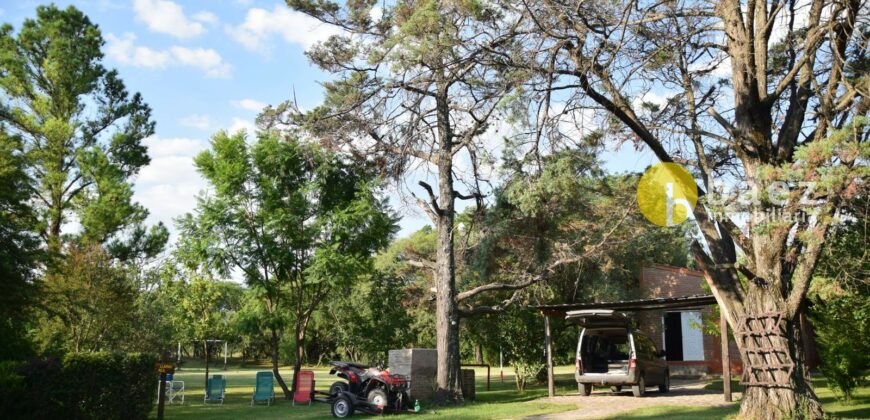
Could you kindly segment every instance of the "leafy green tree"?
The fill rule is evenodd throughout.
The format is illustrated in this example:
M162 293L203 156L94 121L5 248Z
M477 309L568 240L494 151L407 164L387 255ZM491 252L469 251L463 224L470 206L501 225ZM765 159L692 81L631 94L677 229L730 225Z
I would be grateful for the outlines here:
M821 359L820 367L831 387L839 391L841 398L846 401L851 400L855 389L862 383L870 368L870 343L866 340L855 340L855 337L870 337L870 258L867 248L869 231L870 200L865 196L854 201L849 207L848 215L842 223L837 226L821 257L810 295L812 304L809 313L812 320Z
M608 175L600 169L592 151L565 150L561 152L516 160L514 153L507 153L504 167L505 181L497 192L495 205L488 209L482 224L469 230L470 246L460 284L469 291L491 283L528 284L525 288L506 290L487 296L470 296L463 321L464 335L482 347L483 352L497 358L499 351L511 352L504 340L522 340L514 332L502 333L502 323L523 322L511 307L546 303L569 303L611 301L638 298L639 269L646 263L654 262L685 266L688 255L688 235L683 227L662 228L650 225L637 210L634 198L638 178L635 174ZM576 342L576 329L553 327L554 356L571 354ZM543 326L539 319L527 325L536 340L529 345L535 349L530 355L517 354L525 367L541 363ZM523 349L522 341L514 349Z
M503 114L502 101L511 94L514 84L506 77L497 77L498 67L482 65L488 50L507 39L489 36L501 25L499 10L490 3L474 1L401 1L385 4L377 20L370 13L377 3L373 1L336 2L325 0L289 0L288 4L296 10L342 29L343 33L313 47L306 53L313 63L334 75L334 80L324 83L326 94L322 105L303 114L291 102L265 111L260 120L267 123L282 122L282 114L290 114L289 120L321 138L330 146L351 150L363 160L377 163L383 172L395 178L414 178L419 188L411 193L437 233L437 247L431 266L435 282L436 347L438 351L437 398L441 403L461 400L460 373L459 314L456 298L455 221L457 200L473 200L478 208L483 206L486 183L482 167L492 161L486 139ZM430 170L431 178L420 180L416 169Z
M303 362L306 334L312 315L324 298L338 286L349 284L371 269L371 254L386 245L395 228L395 221L383 200L377 197L377 182L365 168L293 138L280 138L274 133L263 133L253 145L248 145L244 131L231 135L220 131L211 141L211 148L195 158L196 167L214 190L201 196L195 214L189 214L179 220L182 237L181 252L191 261L205 264L207 268L228 275L233 268L239 270L248 286L262 296L270 339L273 371L286 397L290 398L291 394L278 370L279 344L289 314L292 321L292 337L295 349L294 372L298 372Z
M133 190L129 179L150 162L146 147L140 142L155 131L151 111L138 93L130 95L115 70L108 70L101 64L103 40L100 29L72 5L64 10L51 6L38 6L35 19L26 19L16 34L8 23L0 29L0 89L3 93L0 116L10 133L21 137L27 173L33 178L32 199L38 218L36 230L54 254L62 252L64 225L74 220L81 225L81 230L68 235L92 243L104 243L119 236L124 230L142 224L148 211L132 200Z
M163 287L169 287L173 296L174 310L174 323L177 329L178 341L192 342L202 346L205 363L205 379L204 386L207 386L209 371L209 358L215 344L214 340L227 340L233 336L232 321L235 313L240 309L242 290L238 284L225 281L216 281L203 274L188 272L181 270L176 281Z
M134 327L134 305L139 286L123 268L117 266L107 252L99 245L74 244L66 249L67 255L47 275L42 291L53 304L45 309L47 316L41 318L35 332L36 340L43 352L89 352L111 350L122 348L130 329Z
M158 354L174 348L174 344L187 337L181 337L179 332L183 326L178 321L178 307L175 300L175 277L177 270L173 265L162 263L157 266L145 270L140 277L140 287L134 304L135 318L135 325L130 328L128 339L124 344L127 351L149 352Z
M796 316L803 307L820 253L841 208L857 196L866 195L869 157L868 87L866 1L814 0L803 4L773 0L726 0L715 2L670 2L497 1L519 25L504 24L501 28L514 34L512 41L498 46L498 63L529 78L523 85L529 94L529 120L557 134L567 132L551 118L538 119L536 110L559 109L575 115L587 115L608 134L600 139L619 144L629 142L650 151L660 161L688 165L697 180L700 201L692 210L701 238L692 245L693 257L705 273L724 315L731 327L774 312L783 314L783 334L768 341L757 337L739 345L743 364L752 368L753 380L763 384L746 386L741 406L741 418L822 418L822 408L809 380ZM739 197L721 197L721 185L736 185ZM752 349L763 346L776 349L778 356L773 358ZM785 359L795 361L795 369L779 369ZM766 386L763 382L776 382L785 386Z
M322 308L325 313L324 324L340 349L350 360L367 361L372 364L382 363L386 361L388 349L404 348L413 341L411 327L412 319L406 306L406 295L401 279L385 273L374 273L360 279L345 287L342 293L334 293L329 303Z
M531 162L516 160L509 153L503 170L507 173L506 181L497 192L495 205L489 210L483 223L477 229L474 252L468 256L470 269L463 275L460 284L468 290L456 297L462 304L461 313L466 316L498 312L513 303L529 303L530 295L538 293L533 299L554 303L566 303L635 297L637 290L637 273L645 261L685 265L687 256L686 233L682 228L661 229L650 225L638 211L634 198L638 177L633 175L606 175L598 166L594 154L588 151L568 150L533 158ZM506 284L499 294L481 299L481 294L492 284ZM532 285L541 287L524 290Z
M116 71L107 69L101 64L103 40L99 28L73 6L63 9L51 5L37 7L35 19L27 19L16 33L8 23L0 27L0 120L6 133L21 140L16 152L22 158L24 171L32 180L24 189L35 216L28 228L38 235L49 256L44 271L45 293L40 294L40 312L36 329L43 349L90 349L117 345L114 336L127 316L113 317L117 305L129 304L139 285L135 284L145 263L161 251L169 235L162 224L151 228L143 226L148 211L132 200L133 188L130 180L149 160L143 139L155 132L150 109L139 94L129 94ZM121 299L106 302L105 308L94 303L113 296ZM108 328L110 322L113 329L100 334L96 328ZM92 275L107 275L104 279L88 278ZM107 255L93 246L104 247ZM73 309L67 305L85 305Z
M35 299L35 288L38 239L29 230L33 216L27 203L30 180L24 170L24 161L18 152L20 143L16 137L9 136L0 124L0 245L0 276L3 280L3 292L0 296L0 339L0 360L25 357L30 351L26 338L25 325Z
M255 359L262 357L272 358L271 344L270 325L286 325L290 323L289 311L281 313L274 313L270 315L266 303L265 291L261 288L247 288L244 293L241 306L233 320L233 329L239 340L242 347L244 357ZM284 302L290 297L283 297Z

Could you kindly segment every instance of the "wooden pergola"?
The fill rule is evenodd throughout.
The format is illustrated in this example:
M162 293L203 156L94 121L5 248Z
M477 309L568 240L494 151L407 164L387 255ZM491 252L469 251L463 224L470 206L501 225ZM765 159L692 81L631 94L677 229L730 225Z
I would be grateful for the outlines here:
M618 311L631 312L672 309L684 309L717 304L715 297L711 295L692 295L688 296L630 300L611 302L544 305L535 306L531 307L544 315L546 360L548 375L548 393L551 398L555 395L552 356L552 343L549 318L553 317L564 318L568 311L596 309L609 309ZM732 402L731 387L730 356L729 354L727 322L725 318L720 316L720 326L723 378L723 386L724 398L726 402Z

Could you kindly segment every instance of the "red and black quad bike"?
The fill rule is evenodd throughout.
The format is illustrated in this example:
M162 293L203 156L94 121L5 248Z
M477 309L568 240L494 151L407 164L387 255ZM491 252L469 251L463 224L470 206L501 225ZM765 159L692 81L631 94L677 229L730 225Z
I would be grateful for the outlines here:
M337 381L331 385L328 393L317 392L325 396L314 400L331 404L331 412L334 417L342 418L349 417L356 411L372 414L380 414L388 412L415 412L419 410L408 396L408 382L406 376L390 374L388 370L350 362L332 361L330 373L347 380L347 382Z

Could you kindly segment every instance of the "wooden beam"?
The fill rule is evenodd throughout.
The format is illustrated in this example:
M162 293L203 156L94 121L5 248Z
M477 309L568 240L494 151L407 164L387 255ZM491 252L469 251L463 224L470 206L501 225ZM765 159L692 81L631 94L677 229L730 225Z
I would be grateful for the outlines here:
M545 316L544 318L545 334L546 359L547 367L548 395L550 398L555 397L552 355L552 343L550 326L549 317Z
M730 363L730 358L728 340L728 323L723 309L720 305L720 324L721 346L722 373L724 398L725 402L732 402L731 378Z

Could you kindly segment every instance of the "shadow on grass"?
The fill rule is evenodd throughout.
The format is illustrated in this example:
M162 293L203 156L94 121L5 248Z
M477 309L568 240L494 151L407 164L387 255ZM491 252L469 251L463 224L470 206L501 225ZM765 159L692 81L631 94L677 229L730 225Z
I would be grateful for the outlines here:
M734 405L723 407L700 407L666 406L650 407L634 410L626 413L622 413L606 419L661 419L665 418L669 420L720 419L735 415L739 411L739 406Z
M828 383L826 379L821 377L812 378L813 387L823 406L824 412L834 418L870 418L870 387L860 387L855 390L851 402L846 402L840 401L832 389L828 387ZM704 389L722 391L722 380L716 380L706 385ZM736 380L732 382L732 390L736 392L742 392L742 388Z

